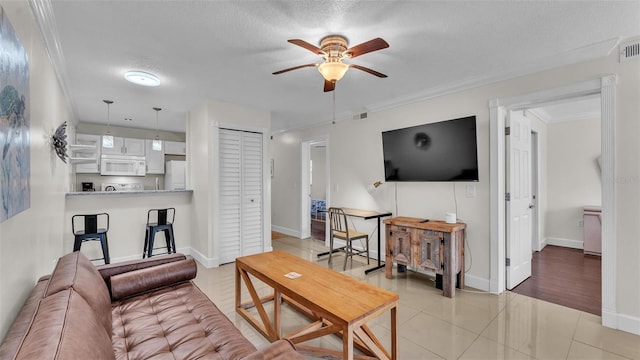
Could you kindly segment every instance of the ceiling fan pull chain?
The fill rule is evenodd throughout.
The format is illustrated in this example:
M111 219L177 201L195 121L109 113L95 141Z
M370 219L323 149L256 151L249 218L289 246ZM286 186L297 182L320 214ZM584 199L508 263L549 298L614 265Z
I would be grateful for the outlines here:
M334 89L333 94L333 119L332 124L335 124L336 122L336 107L335 96L336 92Z

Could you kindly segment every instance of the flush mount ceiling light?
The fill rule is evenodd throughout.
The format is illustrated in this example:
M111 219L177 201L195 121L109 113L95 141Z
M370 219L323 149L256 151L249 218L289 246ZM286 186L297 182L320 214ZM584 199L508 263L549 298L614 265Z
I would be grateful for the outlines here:
M124 77L126 80L135 84L146 86L156 86L160 85L160 79L155 75L150 73L139 71L129 71L125 73Z

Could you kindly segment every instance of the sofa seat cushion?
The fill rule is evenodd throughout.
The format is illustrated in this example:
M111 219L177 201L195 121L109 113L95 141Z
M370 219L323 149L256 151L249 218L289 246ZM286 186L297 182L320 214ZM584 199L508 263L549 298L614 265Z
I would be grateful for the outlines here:
M112 341L116 359L138 360L139 359L240 359L257 350L239 331L223 313L191 281L124 300L114 302L112 310L113 328Z

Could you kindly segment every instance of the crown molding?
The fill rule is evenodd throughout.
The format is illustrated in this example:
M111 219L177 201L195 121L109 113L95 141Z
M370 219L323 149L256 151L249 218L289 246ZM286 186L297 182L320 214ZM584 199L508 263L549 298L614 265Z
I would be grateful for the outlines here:
M67 77L65 61L58 33L54 14L53 12L51 0L27 0L36 23L40 31L46 51L53 66L56 76L70 112L72 119L68 119L75 125L77 125L77 116L72 96L66 81Z

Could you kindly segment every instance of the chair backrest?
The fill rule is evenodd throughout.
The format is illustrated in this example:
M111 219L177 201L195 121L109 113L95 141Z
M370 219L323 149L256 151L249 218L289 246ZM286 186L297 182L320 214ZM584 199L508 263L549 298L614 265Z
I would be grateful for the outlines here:
M332 232L336 231L341 232L348 233L348 226L346 214L344 212L341 208L330 207L328 211L329 213L330 228Z
M102 232L108 231L109 227L109 213L99 213L97 214L80 214L72 216L72 231L75 236L78 232L82 232L85 234L91 234L98 233L99 228ZM79 225L82 224L82 227Z
M154 223L158 225L167 225L173 223L175 218L175 208L165 208L163 209L151 209L148 211L147 222L148 225Z

